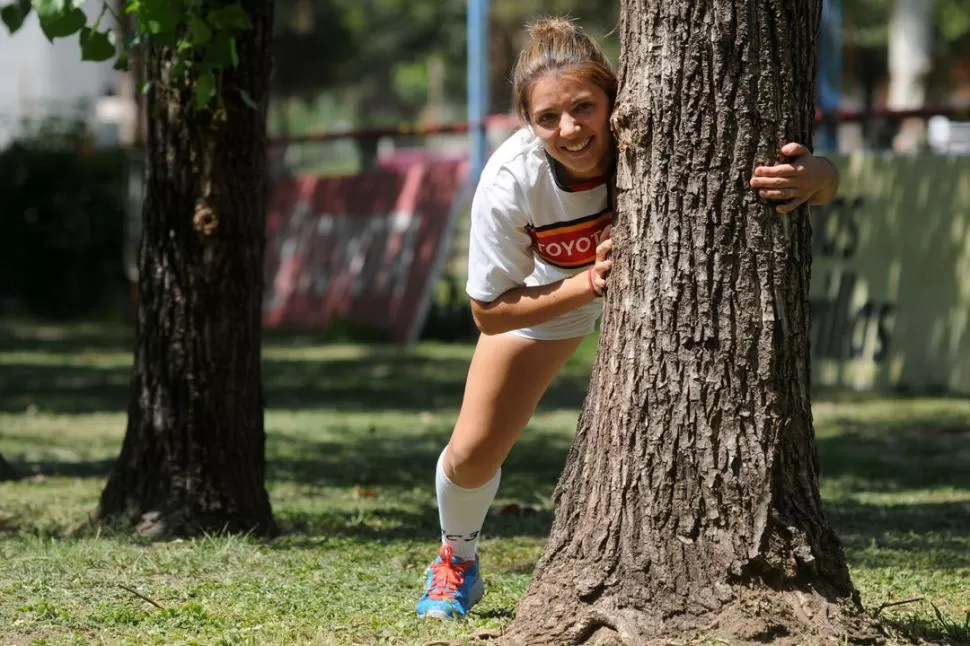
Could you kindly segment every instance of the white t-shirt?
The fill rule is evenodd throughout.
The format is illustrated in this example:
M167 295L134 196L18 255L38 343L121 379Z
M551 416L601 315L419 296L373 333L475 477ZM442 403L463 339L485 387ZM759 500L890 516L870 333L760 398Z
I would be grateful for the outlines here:
M472 203L468 268L467 294L473 299L489 302L515 287L547 285L584 271L595 262L595 249L603 234L603 230L612 220L606 182L602 180L566 187L558 181L551 162L537 136L528 128L523 128L506 140L491 156L484 169ZM513 331L517 335L535 339L561 339L582 336L592 332L603 307L598 299L543 324Z

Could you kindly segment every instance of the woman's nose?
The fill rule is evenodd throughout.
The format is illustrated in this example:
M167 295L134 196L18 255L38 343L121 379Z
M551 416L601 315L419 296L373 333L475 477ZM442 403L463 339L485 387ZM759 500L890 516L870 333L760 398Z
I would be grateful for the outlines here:
M560 123L560 136L568 136L572 134L577 130L579 126L575 119L573 119L569 114L564 113L561 118Z

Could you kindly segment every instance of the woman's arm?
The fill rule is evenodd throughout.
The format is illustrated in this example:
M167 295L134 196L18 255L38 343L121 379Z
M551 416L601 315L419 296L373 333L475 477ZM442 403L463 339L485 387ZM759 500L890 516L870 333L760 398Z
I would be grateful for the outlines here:
M792 158L792 162L768 166L758 166L750 182L751 187L757 190L762 198L784 202L775 208L779 213L787 213L804 204L813 205L820 205L828 203L836 196L839 185L839 174L834 165L826 158L813 155L805 146L795 143L789 143L782 147L781 153L786 156Z
M541 324L584 305L597 298L588 285L586 271L569 278L544 286L514 288L491 302L472 301L472 313L476 324L482 333L491 335L498 334L512 330Z
M605 288L612 262L608 256L612 247L608 227L605 232L605 238L596 248L596 263L586 271L548 285L528 287L516 287L505 292L493 301L487 302L472 299L472 313L477 326L482 333L491 335L541 324L584 305L601 296Z

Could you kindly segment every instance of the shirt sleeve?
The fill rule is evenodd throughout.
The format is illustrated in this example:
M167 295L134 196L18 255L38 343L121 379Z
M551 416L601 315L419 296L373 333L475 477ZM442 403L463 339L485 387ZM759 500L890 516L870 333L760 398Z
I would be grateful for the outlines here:
M523 286L526 278L533 272L534 259L527 227L529 220L523 208L521 196L516 194L516 186L513 178L500 176L487 185L481 185L476 192L472 203L468 259L468 278L465 291L471 298L486 302L492 301L511 289Z

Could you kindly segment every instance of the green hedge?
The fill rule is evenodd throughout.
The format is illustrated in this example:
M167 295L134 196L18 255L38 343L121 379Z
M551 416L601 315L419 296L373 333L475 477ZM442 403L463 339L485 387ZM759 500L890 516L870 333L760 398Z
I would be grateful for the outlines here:
M66 317L90 314L127 292L122 257L127 185L126 154L119 150L90 150L82 133L39 133L14 143L0 153L0 200L3 216L3 234L0 238L0 296L7 307L45 317Z

